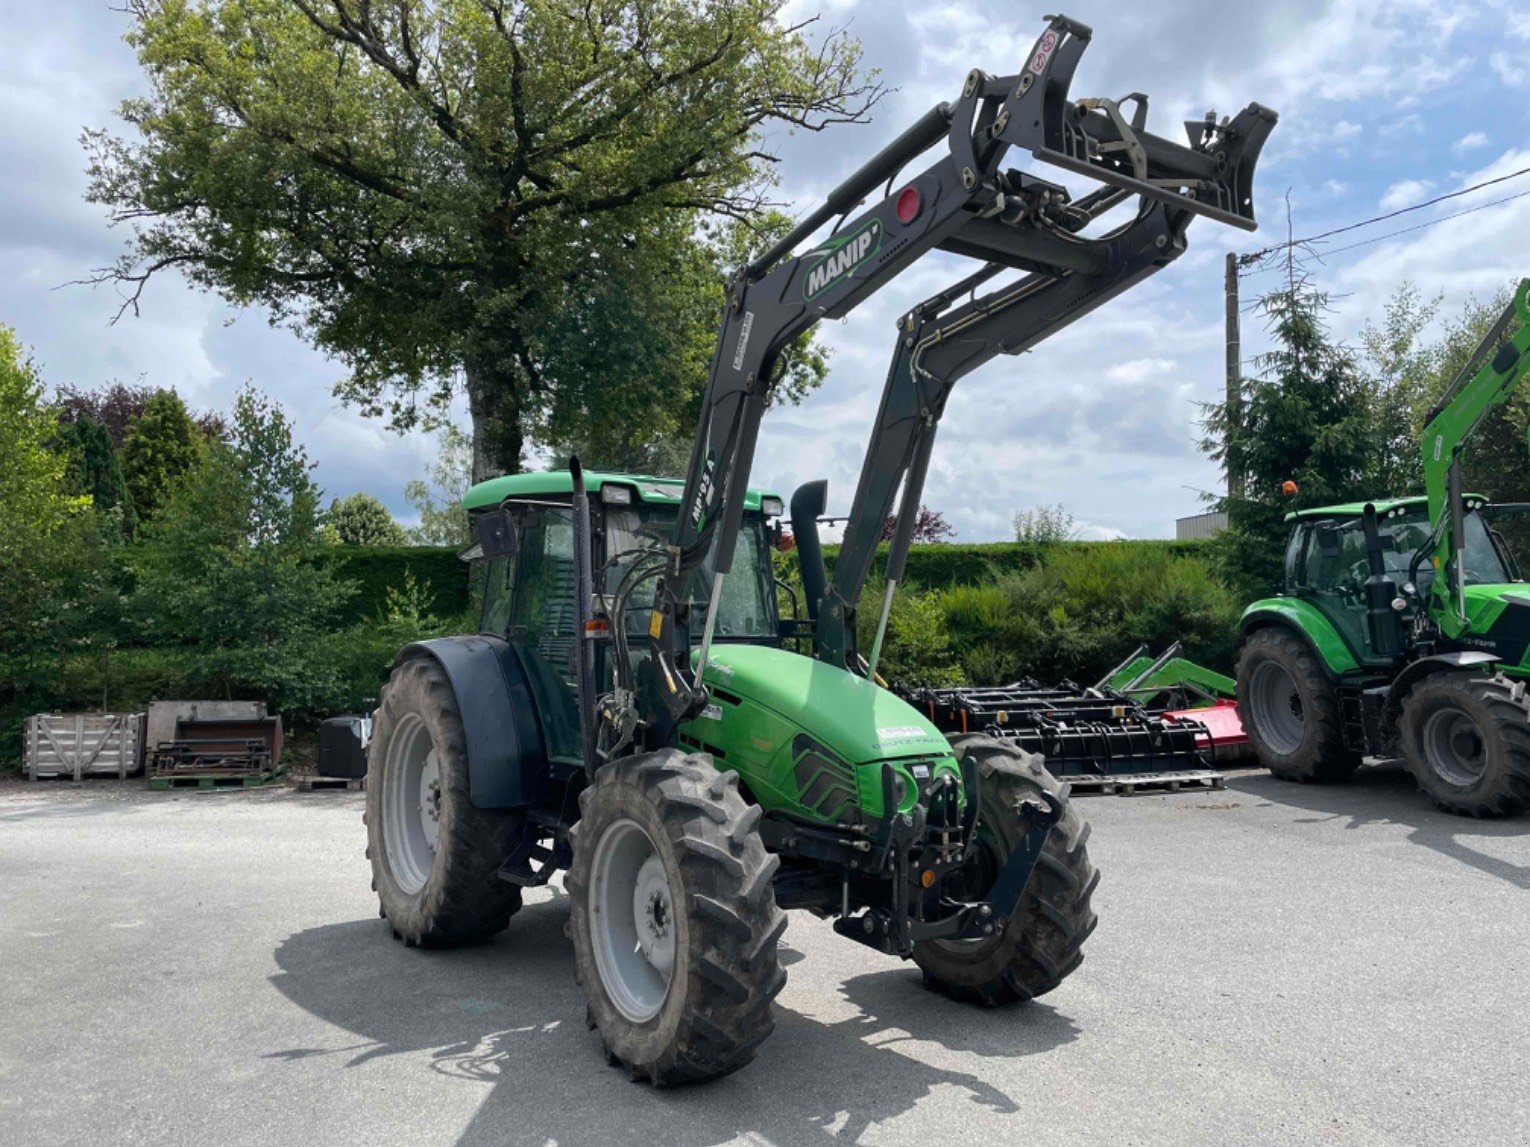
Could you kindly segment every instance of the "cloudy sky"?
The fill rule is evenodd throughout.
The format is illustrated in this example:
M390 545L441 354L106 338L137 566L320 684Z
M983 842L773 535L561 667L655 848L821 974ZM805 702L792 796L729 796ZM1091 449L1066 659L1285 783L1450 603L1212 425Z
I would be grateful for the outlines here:
M1149 92L1152 130L1176 137L1180 120L1260 101L1282 115L1259 168L1256 236L1198 221L1190 231L1190 252L1152 280L1024 357L999 359L964 380L946 412L926 496L970 541L1005 538L1014 510L1061 501L1094 536L1172 536L1175 517L1199 510L1197 491L1216 488L1219 473L1196 450L1198 405L1222 392L1222 265L1226 250L1248 251L1285 237L1288 191L1297 235L1314 234L1530 166L1530 7L1517 0L1398 0L1340 3L1292 0L1229 6L1224 0L1068 1L1064 9L1096 30L1073 86L1073 97ZM109 0L0 1L0 321L16 327L51 381L93 386L114 378L175 387L194 407L222 409L246 378L280 398L295 416L328 493L373 492L407 520L402 483L423 472L435 448L428 436L397 437L329 396L343 370L255 312L238 310L165 277L151 285L140 317L108 325L117 303L111 288L60 287L114 258L124 236L107 228L102 210L85 203L80 129L111 124L116 103L143 88L132 54L120 40L126 22ZM888 0L795 0L797 11L823 13L823 27L849 25L892 88L871 125L771 140L785 159L781 197L805 208L935 101L956 98L968 68L1015 72L1057 4ZM1529 176L1333 240L1319 280L1335 296L1337 332L1352 340L1400 282L1411 280L1452 307L1530 273L1530 197L1483 206L1530 189ZM773 413L762 431L754 483L789 491L799 479L829 477L831 513L846 510L891 350L892 321L905 308L963 273L953 260L935 255L823 335L834 351L831 380L800 407ZM1472 214L1388 238L1389 233L1478 206ZM1257 353L1261 339L1245 325L1245 352ZM1270 283L1258 275L1244 282L1245 293Z

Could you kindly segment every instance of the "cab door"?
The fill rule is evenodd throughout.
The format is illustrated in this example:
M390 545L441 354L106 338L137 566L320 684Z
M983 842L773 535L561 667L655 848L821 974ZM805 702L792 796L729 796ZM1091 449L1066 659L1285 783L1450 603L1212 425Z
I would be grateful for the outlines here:
M1362 661L1377 660L1371 647L1367 626L1364 584L1369 569L1363 531L1359 524L1318 521L1309 526L1305 553L1298 568L1299 580L1295 588L1298 595L1312 603L1332 624L1357 658Z

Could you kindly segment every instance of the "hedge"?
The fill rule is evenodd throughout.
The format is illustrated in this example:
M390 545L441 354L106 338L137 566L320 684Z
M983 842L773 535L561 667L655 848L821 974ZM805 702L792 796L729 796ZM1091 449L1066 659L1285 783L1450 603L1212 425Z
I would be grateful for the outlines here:
M357 589L339 620L341 624L374 621L385 614L388 590L402 590L407 573L412 573L431 613L441 618L453 618L467 611L472 605L467 565L459 560L454 549L439 547L374 547L336 546L323 549L321 560L329 563L338 577L355 582Z
M339 576L357 582L357 591L340 620L345 624L375 620L384 613L388 589L401 589L408 570L424 592L427 583L430 611L440 617L456 617L472 607L467 566L457 559L455 549L436 547L365 547L339 546L323 550L323 560L330 562ZM1046 554L1106 547L1183 556L1202 553L1203 541L1138 540L1117 542L1073 542L1051 547L1000 542L996 543L913 545L906 561L905 580L930 590L975 584L1002 573L1028 569L1038 565ZM886 544L880 545L871 576L878 581L888 553ZM825 564L831 572L840 547L825 545ZM795 568L796 551L787 556L789 567Z
M1143 552L1165 552L1173 556L1189 556L1203 553L1204 541L1150 540L1131 540L1114 542L1073 542L1047 546L1011 542L920 545L911 546L906 562L904 580L928 589L943 589L958 585L976 584L1001 573L1025 570L1040 564L1044 557L1071 550L1093 550L1101 547L1129 549L1140 547ZM873 563L872 580L881 580L889 546L882 544ZM826 568L832 573L840 546L826 544L823 549ZM789 566L795 570L796 554L794 550L789 556Z

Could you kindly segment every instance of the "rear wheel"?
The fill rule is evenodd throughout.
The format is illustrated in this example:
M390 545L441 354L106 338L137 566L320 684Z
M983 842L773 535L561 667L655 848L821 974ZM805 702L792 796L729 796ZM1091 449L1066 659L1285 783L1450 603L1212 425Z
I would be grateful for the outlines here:
M962 892L975 898L984 894L1025 832L1018 811L1022 799L1043 803L1041 793L1049 793L1063 805L1063 816L1051 831L1018 908L1000 935L969 941L923 941L915 944L913 956L929 987L959 1000L994 1005L1030 999L1051 991L1083 962L1082 945L1098 923L1090 902L1099 877L1086 852L1089 827L1068 801L1069 788L1045 770L1042 758L987 736L953 737L952 750L959 757L973 756L979 770L981 790L974 872Z
M1530 708L1524 683L1497 676L1489 679L1450 672L1431 677L1409 694L1403 705L1401 729L1406 761L1421 789L1448 812L1474 816L1512 816L1530 809Z
M385 686L368 753L367 810L368 850L381 909L397 937L409 945L450 946L485 940L503 930L521 905L520 888L498 879L498 870L518 842L525 821L523 812L478 809L472 804L465 737L455 694L442 668L432 659L414 659L397 666Z
M773 1029L771 1002L786 981L776 950L787 919L775 904L772 881L779 859L766 851L756 829L762 811L739 795L737 773L719 773L707 756L664 750L608 763L581 795L581 819L570 831L574 859L565 882L571 901L569 932L575 948L576 976L612 1063L624 1065L632 1077L663 1086L701 1081L727 1074L748 1063Z
M1338 690L1302 640L1282 628L1266 628L1255 631L1242 647L1236 670L1237 710L1262 765L1279 778L1304 782L1336 782L1348 779L1360 762L1360 755L1345 746Z

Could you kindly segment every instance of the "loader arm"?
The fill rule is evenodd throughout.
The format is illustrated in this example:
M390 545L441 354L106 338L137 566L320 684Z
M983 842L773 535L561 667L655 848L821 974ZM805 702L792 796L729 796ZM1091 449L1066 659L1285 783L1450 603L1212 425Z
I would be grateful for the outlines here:
M999 355L1019 355L1174 261L1185 249L1184 233L1194 215L1161 200L1144 198L1134 219L1111 234L1095 240L1077 239L1074 266L1047 266L980 296L975 290L1008 268L993 262L916 307L899 320L898 340L834 572L815 617L814 655L835 664L856 666L856 608L900 487L896 527L885 570L887 600L901 579L939 421L956 381ZM1100 214L1131 193L1102 196L1094 210ZM884 607L870 661L874 672L887 611Z
M1509 399L1530 369L1530 279L1521 280L1513 299L1428 414L1421 444L1429 518L1432 528L1428 557L1437 572L1431 592L1437 624L1449 636L1456 637L1470 627L1465 604L1464 549L1464 509L1461 465L1467 443L1490 413ZM1517 316L1520 326L1510 339L1503 337Z
M645 703L649 720L661 728L699 710L706 698L698 684L709 653L719 581L731 564L756 442L779 354L791 341L823 319L843 317L932 249L941 249L997 266L1045 276L1053 314L1085 313L1094 303L1086 286L1107 282L1119 291L1148 268L1119 269L1128 251L1081 241L1071 232L1089 215L1090 205L1138 194L1147 205L1133 238L1164 236L1153 257L1162 259L1191 215L1202 214L1253 230L1252 178L1258 155L1277 117L1256 103L1221 123L1210 117L1187 124L1189 144L1177 144L1145 131L1146 98L1070 100L1067 90L1092 33L1088 26L1055 15L1017 73L998 77L972 70L956 103L935 107L846 180L779 242L739 272L727 285L724 313L687 472L682 506L656 593L650 635L657 700ZM1018 146L1045 162L1108 184L1074 207L1060 187L1002 166L1007 153ZM690 666L691 629L686 587L711 553L714 579L695 672ZM936 377L961 364L960 341L921 357ZM920 172L898 183L902 168L944 140L944 153ZM1030 346L1047 331L1034 317L1011 337ZM795 249L837 217L829 235L800 255ZM1120 104L1136 105L1129 120Z

